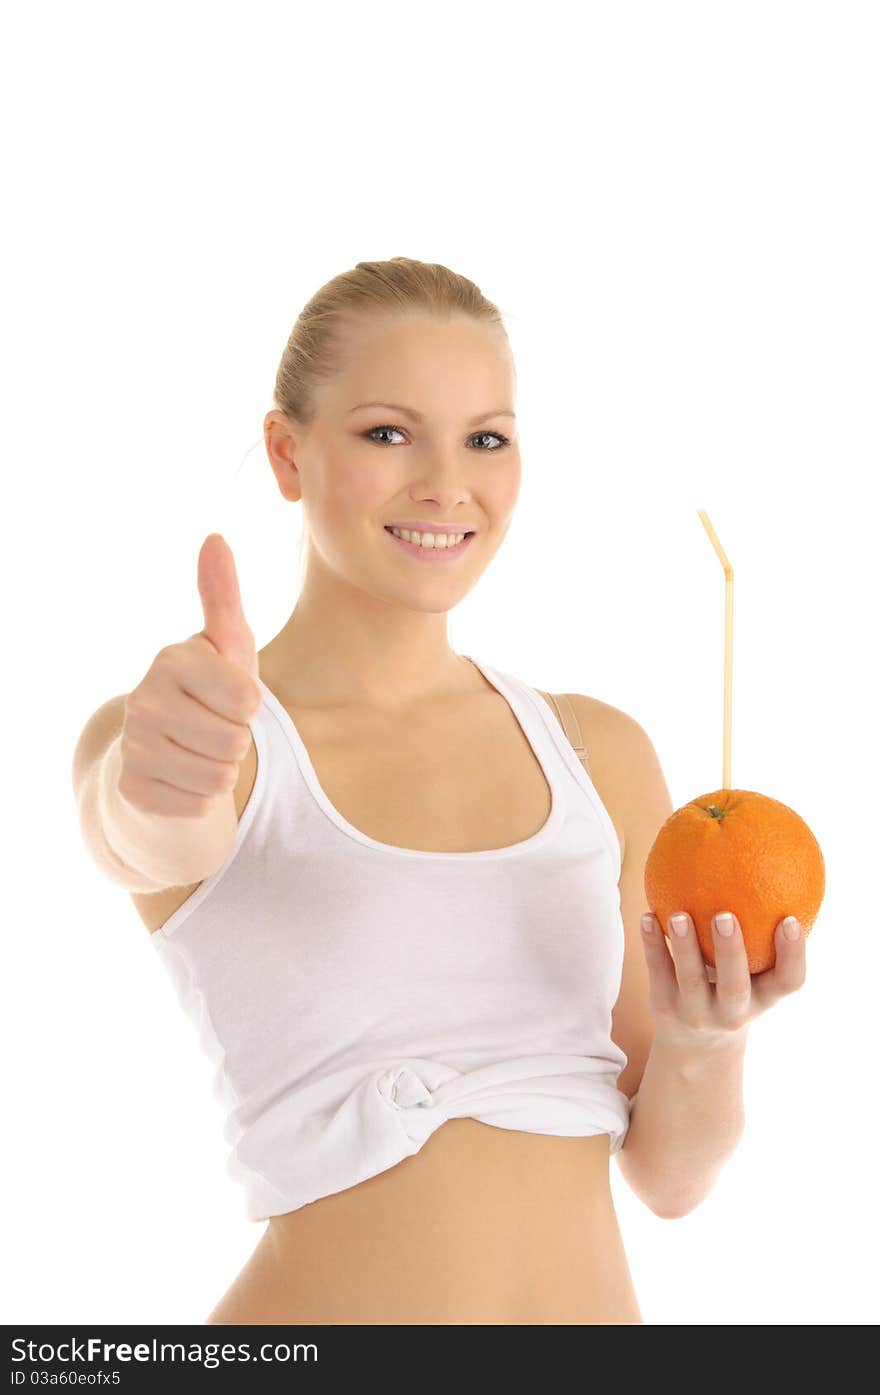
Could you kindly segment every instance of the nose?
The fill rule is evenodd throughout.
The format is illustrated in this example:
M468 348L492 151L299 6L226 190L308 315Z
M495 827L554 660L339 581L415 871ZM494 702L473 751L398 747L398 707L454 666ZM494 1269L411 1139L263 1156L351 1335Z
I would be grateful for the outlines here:
M447 509L453 508L456 503L467 503L470 497L470 491L467 486L468 462L462 462L459 451L455 448L434 450L423 456L419 465L414 463L417 473L413 488L414 497L432 500Z

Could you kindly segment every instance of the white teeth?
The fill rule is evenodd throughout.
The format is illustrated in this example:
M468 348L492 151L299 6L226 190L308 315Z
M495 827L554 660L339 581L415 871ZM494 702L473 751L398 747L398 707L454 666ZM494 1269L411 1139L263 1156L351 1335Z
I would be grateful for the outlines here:
M436 548L443 549L454 546L462 542L466 534L440 534L434 535L430 533L421 534L405 529L390 528L390 531L396 536L415 545L430 548Z

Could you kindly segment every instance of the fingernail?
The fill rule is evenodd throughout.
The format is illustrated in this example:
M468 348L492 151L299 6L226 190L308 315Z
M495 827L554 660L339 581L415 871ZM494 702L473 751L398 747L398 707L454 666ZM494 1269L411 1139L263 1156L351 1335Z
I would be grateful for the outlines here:
M641 926L644 933L651 933L653 930L653 918L651 914L644 914L641 919Z
M674 933L680 937L686 936L688 932L688 915L673 915L670 922Z
M717 932L721 935L727 937L731 936L734 931L734 923L733 916L729 913L721 913L715 917L715 924Z
M796 918L792 916L787 916L783 922L783 933L787 939L793 941L798 939L800 932L800 927Z

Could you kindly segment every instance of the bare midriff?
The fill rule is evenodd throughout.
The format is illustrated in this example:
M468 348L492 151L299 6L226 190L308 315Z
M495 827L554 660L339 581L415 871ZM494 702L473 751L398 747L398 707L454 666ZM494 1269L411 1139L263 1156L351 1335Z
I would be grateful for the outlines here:
M268 1220L266 1229L245 1267L205 1320L207 1324L636 1324L642 1321L618 1225L610 1187L609 1136L565 1137L516 1132L469 1119L449 1119L415 1153L375 1177Z

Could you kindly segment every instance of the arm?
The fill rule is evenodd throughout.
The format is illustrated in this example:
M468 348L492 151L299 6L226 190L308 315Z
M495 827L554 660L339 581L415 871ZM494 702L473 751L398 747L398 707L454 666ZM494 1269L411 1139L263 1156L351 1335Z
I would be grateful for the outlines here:
M653 915L650 934L642 931L641 918L646 909L644 867L658 832L674 810L659 759L650 738L637 721L615 708L572 694L582 729L588 735L594 779L601 797L626 834L619 886L625 948L620 992L612 1014L612 1038L628 1057L617 1086L630 1100L630 1124L623 1146L615 1156L632 1190L658 1217L680 1217L701 1204L744 1132L743 1069L748 1023L771 1005L804 985L806 970L804 936L786 939L781 920L776 928L776 967L751 977L739 923L734 915L734 933L728 938L713 930L716 967L711 981L690 920L685 937L667 936Z
M620 1170L633 1192L660 1218L677 1218L694 1209L706 1197L725 1162L735 1150L744 1129L742 1085L745 1035L720 1039L711 1050L658 1034L652 1000L652 957L644 944L640 918L645 910L644 867L659 830L674 811L661 762L646 730L626 713L607 708L604 740L594 745L608 798L626 835L619 886L625 945L621 990L613 1014L613 1037L629 1058L618 1085L631 1099L630 1124L623 1146L616 1155ZM705 969L701 958L690 970L705 982ZM606 771L598 758L599 745L610 755Z
M629 1130L617 1156L621 1171L633 1191L662 1219L680 1218L697 1207L709 1193L726 1161L734 1154L744 1131L743 1068L746 1040L744 1036L709 1051L688 1051L654 1040L638 1092L632 1100Z
M86 724L76 745L71 774L81 833L93 860L109 880L131 892L152 893L166 888L192 884L210 875L224 860L235 839L238 825L234 794L202 818L182 818L148 813L131 805L119 791L120 738L124 721L125 695L120 695L99 707Z

